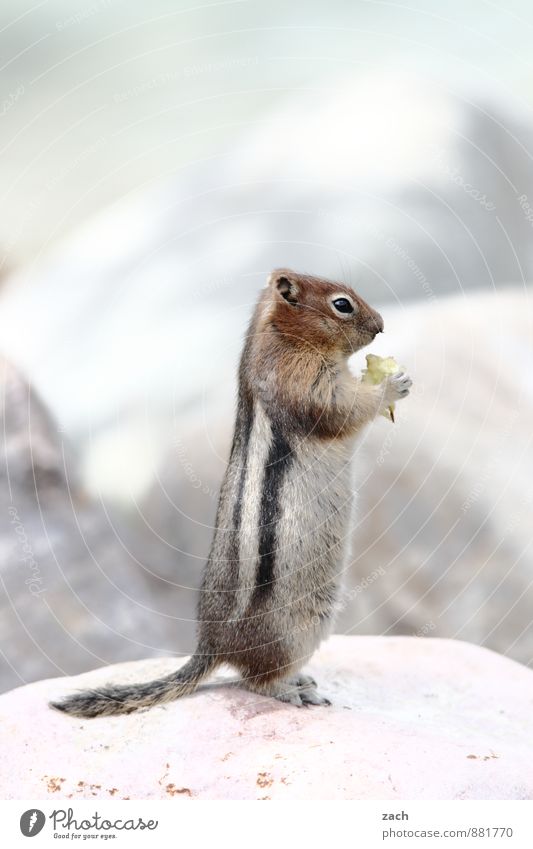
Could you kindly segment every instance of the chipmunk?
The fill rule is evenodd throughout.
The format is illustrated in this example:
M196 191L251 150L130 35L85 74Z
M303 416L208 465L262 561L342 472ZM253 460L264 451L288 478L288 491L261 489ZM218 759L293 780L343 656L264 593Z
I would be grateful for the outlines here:
M244 689L298 706L331 704L317 692L315 680L299 671L330 631L339 599L341 578L347 563L353 496L351 465L355 436L381 411L408 394L412 381L403 373L394 374L379 385L365 385L348 371L348 357L371 342L384 327L382 317L348 286L281 268L271 274L253 313L240 362L237 412L232 447L220 494L215 530L199 600L199 636L196 654L177 671L158 680L135 685L111 685L71 695L51 706L68 714L81 717L121 714L164 703L192 693L221 663L229 664L240 672Z

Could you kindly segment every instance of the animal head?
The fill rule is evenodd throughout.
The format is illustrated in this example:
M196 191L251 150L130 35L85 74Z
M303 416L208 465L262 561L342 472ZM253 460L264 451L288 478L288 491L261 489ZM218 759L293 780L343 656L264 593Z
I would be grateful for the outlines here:
M288 340L295 344L306 343L319 351L349 355L370 343L378 332L383 332L384 324L381 315L373 309L349 286L324 279L294 272L288 269L277 269L270 274L267 285L267 320Z

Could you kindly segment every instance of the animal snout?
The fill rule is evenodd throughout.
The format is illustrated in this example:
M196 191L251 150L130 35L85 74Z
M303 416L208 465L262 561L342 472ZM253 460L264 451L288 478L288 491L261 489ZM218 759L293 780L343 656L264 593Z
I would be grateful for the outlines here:
M375 336L378 333L383 332L384 328L384 323L382 318L380 314L376 311L372 311L367 318L365 323L365 327L369 333Z

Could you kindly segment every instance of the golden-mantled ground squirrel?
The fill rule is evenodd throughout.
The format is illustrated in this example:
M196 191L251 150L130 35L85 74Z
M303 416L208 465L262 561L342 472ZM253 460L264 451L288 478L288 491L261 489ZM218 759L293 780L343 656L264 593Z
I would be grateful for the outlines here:
M52 706L69 714L84 717L126 713L188 695L220 664L226 663L240 671L245 689L299 706L330 704L317 692L315 681L299 671L329 632L339 599L340 583L347 562L353 495L351 470L354 439L366 423L391 404L407 395L412 381L401 372L377 386L363 384L350 373L347 362L351 354L370 343L383 328L382 318L348 286L283 269L272 273L254 311L240 362L237 417L230 457L220 495L215 531L199 602L199 638L196 653L184 666L169 676L143 684L105 687L75 694Z

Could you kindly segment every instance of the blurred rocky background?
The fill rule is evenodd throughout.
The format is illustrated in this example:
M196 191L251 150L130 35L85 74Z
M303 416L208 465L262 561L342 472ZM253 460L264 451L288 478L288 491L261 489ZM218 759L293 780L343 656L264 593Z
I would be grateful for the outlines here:
M0 12L0 43L3 49L0 175L2 182L0 333L3 443L0 548L0 689L46 676L152 655L189 653L193 646L195 606L233 423L235 368L250 311L270 268L283 265L347 281L383 313L387 332L371 350L395 356L411 373L416 385L393 426L383 419L367 431L357 448L358 510L345 602L337 627L342 632L452 637L480 643L528 664L532 662L533 351L531 291L533 272L533 129L530 44L533 10L523 1L498 9L483 2L440 4L298 3L223 2L205 7L174 3L58 2L31 5L7 0Z

